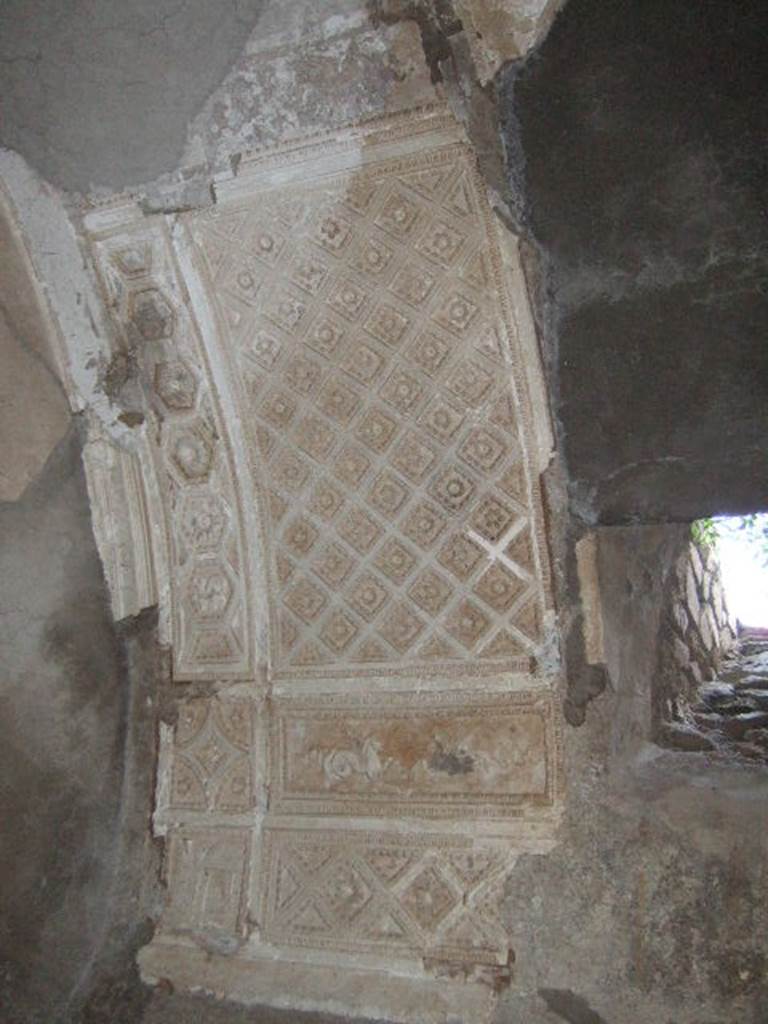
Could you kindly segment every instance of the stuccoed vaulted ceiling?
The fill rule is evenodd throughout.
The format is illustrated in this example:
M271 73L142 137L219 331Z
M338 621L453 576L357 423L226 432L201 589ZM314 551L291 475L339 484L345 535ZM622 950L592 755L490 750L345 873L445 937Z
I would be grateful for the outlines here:
M105 305L112 314L115 367L128 357L148 401L137 453L88 460L92 492L109 497L99 525L118 605L158 595L177 683L196 682L196 696L180 699L178 725L163 736L155 828L168 839L169 904L158 935L141 956L145 974L187 984L188 972L203 972L207 986L247 999L375 1012L403 1020L437 1019L453 999L477 1014L489 1009L487 987L455 982L437 997L429 963L453 962L470 978L506 971L507 942L494 906L517 854L549 848L562 799L558 715L546 651L555 625L537 479L549 441L538 390L541 386L514 241L498 228L465 136L448 110L436 107L253 155L216 183L216 204L200 211L148 218L131 199L92 207L84 222ZM327 964L346 967L332 1000ZM400 963L398 987L381 986ZM368 1003L355 994L361 982L374 994ZM221 954L200 960L201 943Z

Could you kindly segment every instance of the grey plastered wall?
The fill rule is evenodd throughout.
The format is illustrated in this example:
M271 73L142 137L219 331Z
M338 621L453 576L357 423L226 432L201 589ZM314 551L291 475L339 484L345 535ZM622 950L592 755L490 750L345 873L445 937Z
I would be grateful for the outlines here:
M0 133L2 144L21 153L45 179L65 189L87 192L91 186L116 189L149 181L176 168L186 145L188 125L238 57L267 0L191 0L182 4L165 0L123 0L119 3L91 3L84 0L50 3L45 0L7 0L0 7L0 88L3 98Z
M117 632L93 536L77 426L74 422L37 477L16 502L0 504L0 814L0 1001L3 1024L52 1024L64 1019L88 990L91 969L107 949L115 913L124 913L126 934L141 921L139 880L150 796L153 729L144 698L152 692L153 658L141 664L140 649L154 650L152 617Z

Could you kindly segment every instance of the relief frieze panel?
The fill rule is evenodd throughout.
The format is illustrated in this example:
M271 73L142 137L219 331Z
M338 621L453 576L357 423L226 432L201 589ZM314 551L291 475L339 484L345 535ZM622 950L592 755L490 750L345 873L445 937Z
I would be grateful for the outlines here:
M189 810L217 812L247 812L255 806L253 750L254 734L252 701L215 698L191 698L180 704L172 745L168 810L172 814Z
M431 985L430 964L449 964L450 978L509 978L509 946L498 910L517 855L550 850L563 804L562 750L552 654L554 621L538 481L543 443L529 402L530 373L517 319L526 296L511 293L508 264L470 148L450 115L433 109L243 158L206 209L148 218L127 201L92 212L85 219L103 293L113 315L116 355L124 357L144 398L143 463L146 500L131 502L148 519L146 565L155 568L154 593L168 622L175 682L189 682L162 726L154 829L166 839L167 903L157 935L141 956L156 977L187 978L198 949L259 1001L291 1006L291 991L270 991L276 963L285 978L344 981L337 1009L360 1012L359 992L398 963L403 986ZM389 1007L390 1018L423 1023L423 1014Z
M169 897L161 928L166 932L204 934L217 938L226 937L231 939L243 934L247 903L247 883L251 837L249 830L232 828L179 828L171 831L167 839L166 864Z
M559 791L558 766L559 743L555 711L549 693L480 694L452 693L388 694L386 701L337 695L306 699L275 699L273 710L271 764L272 809L277 813L360 817L479 818L512 818L544 812L554 805Z

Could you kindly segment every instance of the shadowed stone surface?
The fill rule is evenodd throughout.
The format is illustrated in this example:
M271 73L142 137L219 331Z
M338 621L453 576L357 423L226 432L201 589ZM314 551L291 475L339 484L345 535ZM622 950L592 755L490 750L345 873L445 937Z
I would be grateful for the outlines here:
M529 221L547 273L539 303L575 512L588 521L653 520L752 510L765 504L765 438L768 425L768 305L765 294L768 254L765 200L764 104L768 73L768 11L764 5L651 0L638 3L573 0L563 10L536 56L509 70L502 84L502 112L513 177L524 178Z
M135 705L131 678L135 663L131 648L150 641L151 622L137 628L138 642L116 634L93 536L77 431L73 425L19 502L0 504L0 647L4 669L0 703L0 815L4 823L0 848L0 1000L3 1024L50 1024L78 1001L79 991L95 960L104 951L113 911L126 911L125 932L134 929L150 777L142 772L142 756L131 746L134 730L143 734L146 758L151 757L152 730L144 728L146 711Z
M768 952L765 941L766 835L755 823L764 819L768 805L765 768L746 766L730 756L662 751L648 742L651 729L651 681L661 639L660 610L664 571L672 568L686 536L683 526L652 526L598 529L600 584L605 630L608 691L590 707L584 727L566 730L566 759L570 771L567 810L557 849L544 858L522 857L508 882L505 914L515 955L514 980L496 1017L497 1024L550 1024L559 1019L575 1024L668 1024L736 1024L763 1024L768 993Z
M326 1014L304 1013L291 1010L281 1010L265 1008L249 1008L219 1002L209 999L190 996L171 996L160 993L155 995L143 1020L143 1024L340 1024L340 1018ZM344 1018L345 1024L363 1024L351 1018Z

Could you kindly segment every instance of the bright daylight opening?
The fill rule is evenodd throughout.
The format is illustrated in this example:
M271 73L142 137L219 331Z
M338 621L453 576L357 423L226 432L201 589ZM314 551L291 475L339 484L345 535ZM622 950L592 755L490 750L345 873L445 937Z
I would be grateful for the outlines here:
M744 516L720 517L700 521L695 525L704 535L704 539L714 544L721 566L722 580L729 612L732 619L737 619L743 627L768 628L768 512Z

